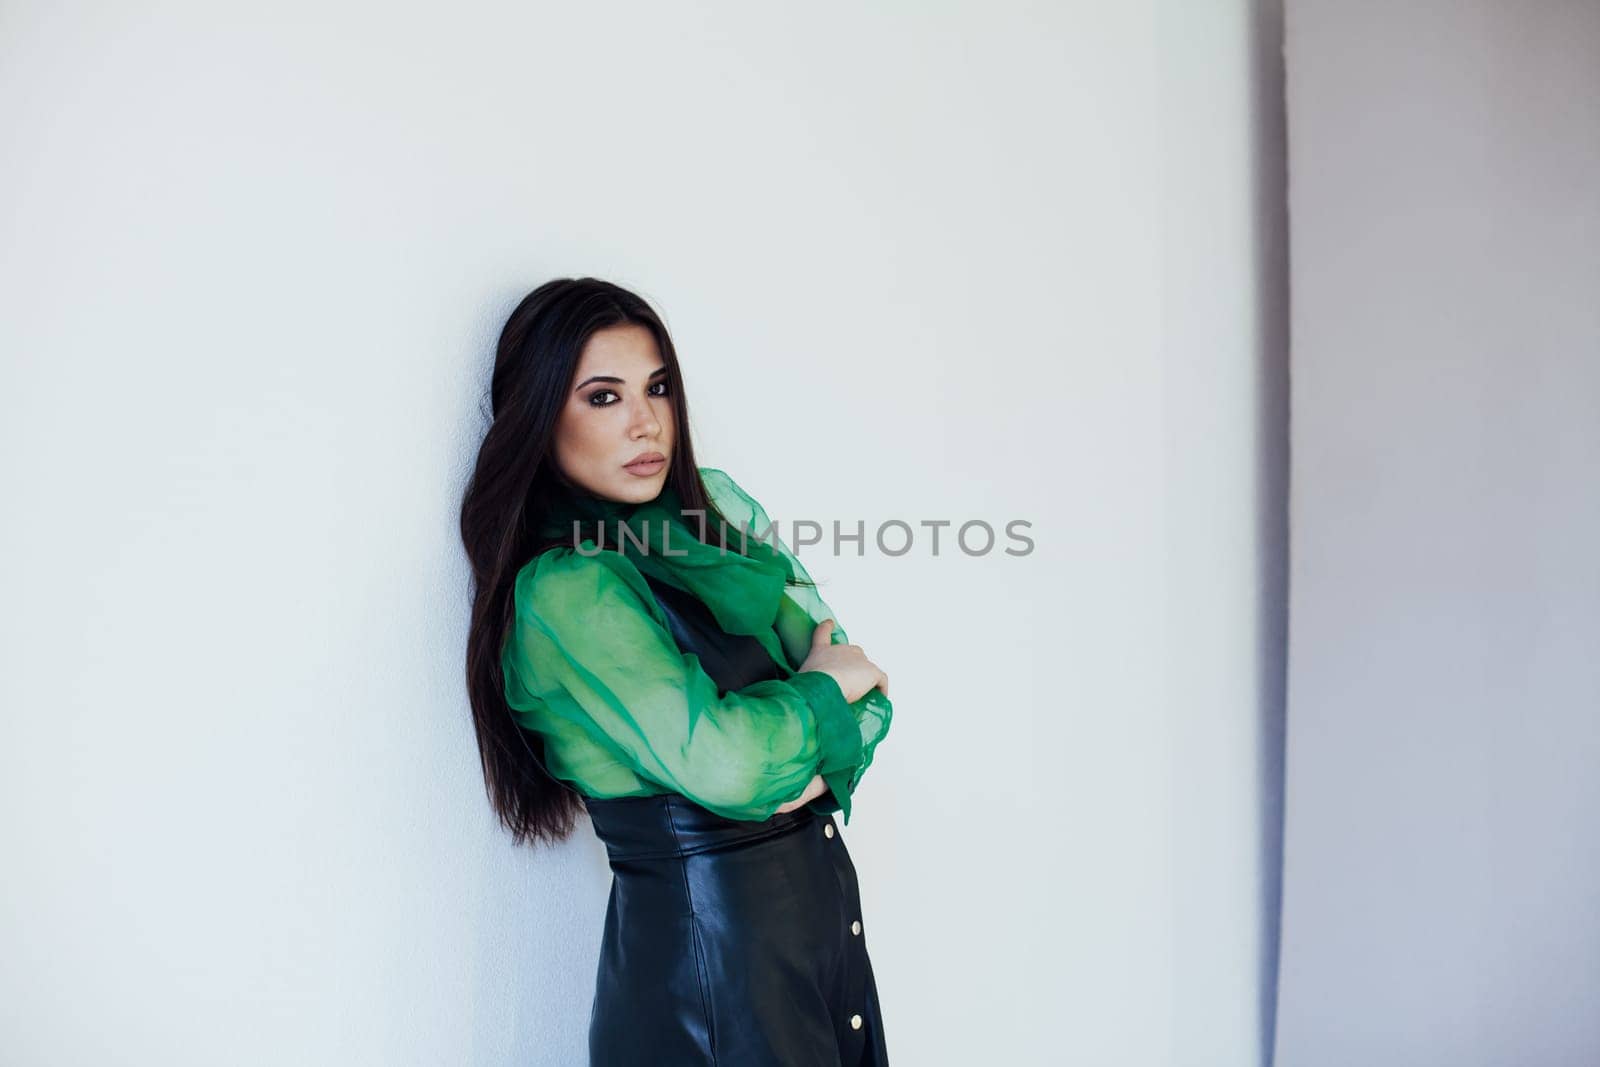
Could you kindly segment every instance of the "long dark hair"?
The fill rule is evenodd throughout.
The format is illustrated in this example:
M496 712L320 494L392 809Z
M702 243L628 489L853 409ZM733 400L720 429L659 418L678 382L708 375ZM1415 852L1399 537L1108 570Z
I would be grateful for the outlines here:
M686 509L705 508L704 532L721 531L724 518L707 496L692 449L687 405L675 348L658 315L641 297L617 285L587 277L549 281L530 292L510 315L499 337L490 391L489 423L461 504L460 531L475 580L466 653L466 680L489 801L516 843L557 842L572 833L582 803L578 793L545 770L542 739L516 722L505 699L501 655L513 616L512 590L517 571L542 551L561 543L541 539L537 534L560 483L552 452L556 425L587 341L597 330L629 323L649 329L667 369L668 393L673 399L675 432L668 479ZM701 526L691 521L689 530L699 537Z

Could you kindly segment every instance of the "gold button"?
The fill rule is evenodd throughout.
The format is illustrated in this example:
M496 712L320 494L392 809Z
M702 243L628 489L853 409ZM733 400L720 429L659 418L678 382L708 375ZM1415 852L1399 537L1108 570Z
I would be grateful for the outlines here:
M824 832L827 837L832 838L835 833L834 826L831 821L825 825Z
M863 1022L862 1017L858 1014L856 1014L851 1016L850 1023L852 1029L859 1030L862 1026Z
M851 925L852 934L858 935L861 933L862 927L860 921L854 921Z

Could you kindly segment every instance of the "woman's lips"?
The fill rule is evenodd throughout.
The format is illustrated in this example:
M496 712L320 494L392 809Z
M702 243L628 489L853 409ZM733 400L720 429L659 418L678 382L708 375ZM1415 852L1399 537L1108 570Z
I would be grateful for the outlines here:
M630 473L642 477L652 476L660 472L667 464L667 459L662 459L647 460L627 465L623 468Z

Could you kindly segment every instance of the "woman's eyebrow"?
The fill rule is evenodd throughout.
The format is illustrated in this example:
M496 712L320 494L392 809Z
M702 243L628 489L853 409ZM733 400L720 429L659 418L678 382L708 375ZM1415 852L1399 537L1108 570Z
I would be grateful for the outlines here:
M574 387L574 391L594 382L625 384L625 379L613 376L595 375L585 380ZM647 380L652 380L665 374L667 369L663 364L648 376Z

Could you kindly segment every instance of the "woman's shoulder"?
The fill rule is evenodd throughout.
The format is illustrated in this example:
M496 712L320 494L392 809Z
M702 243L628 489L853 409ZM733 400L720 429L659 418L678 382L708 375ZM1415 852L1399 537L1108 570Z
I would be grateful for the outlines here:
M543 614L555 611L577 615L586 614L608 602L620 599L627 603L646 595L648 588L638 569L621 553L610 549L580 550L569 544L542 550L519 569L513 585L513 593L517 606Z

